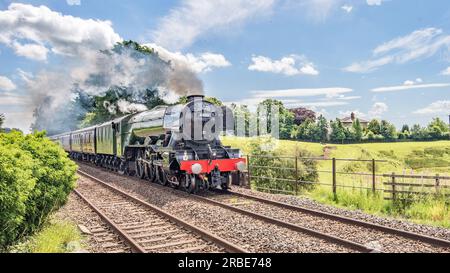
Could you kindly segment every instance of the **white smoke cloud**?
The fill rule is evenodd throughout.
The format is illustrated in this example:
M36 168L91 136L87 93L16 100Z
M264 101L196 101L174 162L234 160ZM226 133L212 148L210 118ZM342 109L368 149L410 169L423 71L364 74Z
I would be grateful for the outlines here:
M192 53L184 54L180 52L174 52L170 51L163 47L155 44L151 43L145 45L149 47L155 49L163 60L170 61L178 66L185 66L190 68L193 72L198 73L208 72L216 68L221 68L231 66L231 63L221 54L217 54L209 52L202 53L197 55Z
M131 49L122 48L120 53L114 53L113 47L122 40L112 27L111 22L67 16L55 12L44 6L35 7L31 5L14 3L5 10L0 12L0 42L11 47L17 55L40 61L46 61L49 54L58 54L62 59L62 64L47 68L32 74L19 69L18 73L21 79L20 88L30 100L21 101L24 116L30 117L35 109L49 126L62 126L53 122L56 116L64 118L68 102L74 99L74 90L81 91L89 95L100 96L112 88L122 88L135 101L141 101L146 90L157 90L162 97L172 102L184 95L203 94L203 82L197 77L197 73L207 72L217 68L231 65L223 55L208 52L199 54L190 54L174 53L154 44L150 45L158 52L160 58L156 55L149 56ZM111 112L115 109L125 113L146 110L139 104L122 101L115 105L109 105ZM10 90L13 86L4 79L0 78L0 84ZM100 53L106 50L110 53Z
M122 99L117 102L117 106L121 113L135 113L142 112L148 110L148 108L144 105L143 104L131 103L125 100Z

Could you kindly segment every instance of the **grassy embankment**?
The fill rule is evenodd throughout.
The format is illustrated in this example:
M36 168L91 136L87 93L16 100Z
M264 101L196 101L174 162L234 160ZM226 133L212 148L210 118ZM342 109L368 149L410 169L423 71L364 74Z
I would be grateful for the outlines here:
M24 239L23 241L10 248L9 252L22 253L68 253L80 250L82 237L76 225L71 222L55 219L53 219L46 223L40 231L29 237Z
M328 158L373 159L384 160L388 162L377 164L376 170L378 174L392 173L405 174L420 174L450 176L450 141L390 143L356 144L345 145L309 143L290 141L280 141L276 153L288 156L295 155L298 150L307 150L315 156L321 157L326 153ZM385 201L383 194L373 194L369 191L358 189L339 189L337 200L333 195L330 186L318 186L313 190L302 194L323 203L346 208L362 210L372 214L406 218L415 222L450 228L450 209L444 200L429 199L423 198L410 203L394 204L390 201ZM338 185L371 187L371 176L347 175L337 175ZM371 169L370 163L338 162L337 167L337 172L370 173ZM222 140L227 145L242 149L245 154L251 153L250 143L252 139L244 138L226 137ZM318 171L331 171L331 161L318 161ZM331 173L319 172L319 182L331 184ZM386 178L377 178L377 186L382 188ZM450 185L449 181L445 182Z

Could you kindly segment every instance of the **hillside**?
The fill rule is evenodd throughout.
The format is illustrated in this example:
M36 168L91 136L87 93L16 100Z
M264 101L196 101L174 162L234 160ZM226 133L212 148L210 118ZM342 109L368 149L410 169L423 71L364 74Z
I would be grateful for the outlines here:
M315 156L321 157L325 155L329 158L371 159L386 160L388 163L379 164L378 172L397 172L432 173L439 173L443 175L450 175L450 141L422 142L379 143L365 144L349 144L345 145L310 143L294 141L281 140L277 148L277 152L287 156L294 155L296 151L302 149L307 150ZM250 151L249 143L253 140L249 138L223 137L224 144L241 149L247 155ZM366 165L361 165L362 171L366 171ZM327 164L326 162L319 165Z

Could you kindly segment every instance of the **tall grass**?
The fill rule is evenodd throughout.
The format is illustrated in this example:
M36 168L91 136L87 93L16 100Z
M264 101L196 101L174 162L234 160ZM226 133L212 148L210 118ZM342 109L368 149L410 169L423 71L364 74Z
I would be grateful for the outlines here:
M52 220L46 224L41 231L28 238L24 241L10 248L9 252L22 253L66 253L76 251L81 247L81 235L76 225L70 222L58 220Z

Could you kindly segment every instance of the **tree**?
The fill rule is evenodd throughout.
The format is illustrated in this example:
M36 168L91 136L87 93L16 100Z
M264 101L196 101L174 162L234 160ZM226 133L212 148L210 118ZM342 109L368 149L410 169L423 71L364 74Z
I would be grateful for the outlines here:
M408 132L409 134L410 130L409 126L405 124L406 125L403 125L401 132L403 133Z
M449 131L449 127L444 121L439 118L434 118L430 124L429 123L428 127L430 130L434 127L438 127L442 133L450 132Z
M280 139L289 139L294 125L294 114L286 108L281 101L270 99L266 99L258 105L258 125L262 120L267 124L267 128L259 128L260 133L265 131L270 132L272 126L271 122L274 114L276 114L271 112L274 108L278 108L279 112L279 121ZM261 111L266 111L265 113Z
M205 100L215 105L221 107L219 106L223 106L222 100L221 102L219 99L218 99L214 97L205 97Z
M380 123L377 119L373 119L369 124L368 126L368 130L372 132L376 135L380 135L381 133L381 127Z
M360 122L359 119L355 119L357 120L353 123L354 137L354 139L357 141L361 141L363 136L363 130Z
M321 115L318 120L316 127L317 134L318 138L318 140L322 142L326 142L328 139L328 124L329 126L327 119Z
M419 124L415 124L411 129L411 138L415 140L425 140L430 138L430 135L427 129L428 128L422 128Z
M394 125L385 120L384 119L381 123L381 134L385 139L390 140L394 139L397 137L396 133L396 129Z
M331 136L330 136L332 141L339 142L343 143L346 138L346 131L341 122L339 119L335 119L337 120L333 122L331 122L332 133L331 131Z
M296 108L294 109L290 109L290 110L294 115L294 122L296 125L300 125L304 122L308 120L310 120L314 122L316 121L316 114L314 111L304 108Z
M249 110L247 105L240 105L232 104L230 108L232 109L235 119L235 126L236 126L235 130L237 134L240 134L237 136L243 136L242 133L245 136L249 136L250 118L251 114Z

